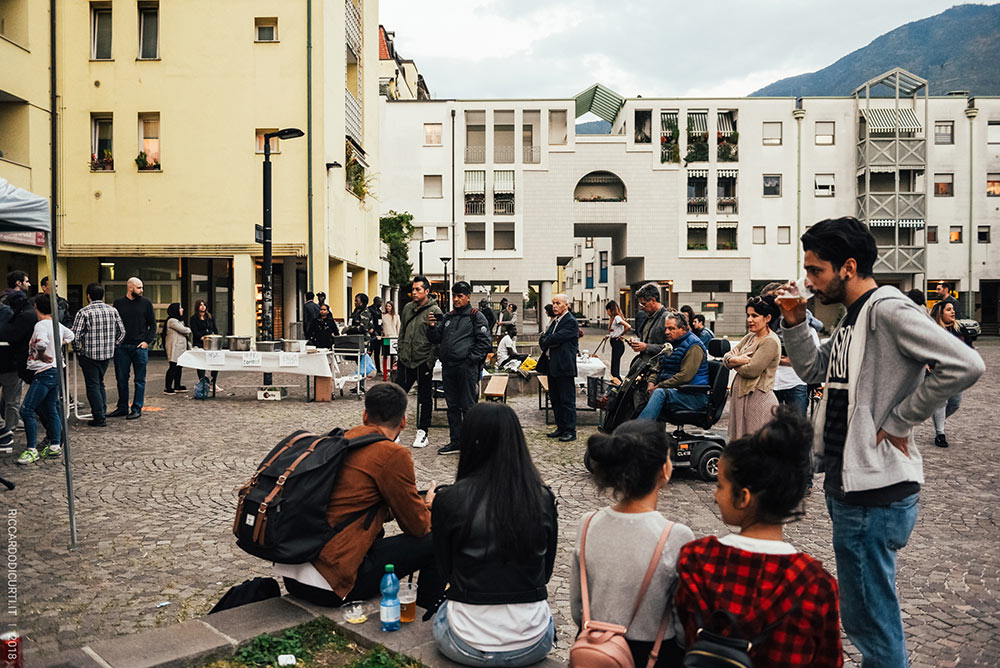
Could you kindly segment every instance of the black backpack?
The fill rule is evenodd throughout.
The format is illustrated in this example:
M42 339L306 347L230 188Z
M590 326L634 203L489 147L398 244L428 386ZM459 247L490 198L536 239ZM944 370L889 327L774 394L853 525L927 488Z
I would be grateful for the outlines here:
M763 642L774 628L780 624L786 616L797 610L799 606L795 606L773 623L764 628L761 633L750 639L746 639L735 616L727 610L716 610L711 614L710 623L717 631L710 630L703 625L700 611L696 612L696 618L699 628L694 641L686 652L682 664L682 668L753 668L754 664L750 656L751 648ZM721 631L727 624L731 630L731 636L722 635Z
M324 436L298 430L276 445L263 461L248 483L239 490L236 516L233 530L239 548L256 557L278 563L295 564L313 561L333 536L350 524L367 514L369 525L381 503L351 514L335 526L329 526L327 510L346 452L386 439L380 432L348 440L339 427Z

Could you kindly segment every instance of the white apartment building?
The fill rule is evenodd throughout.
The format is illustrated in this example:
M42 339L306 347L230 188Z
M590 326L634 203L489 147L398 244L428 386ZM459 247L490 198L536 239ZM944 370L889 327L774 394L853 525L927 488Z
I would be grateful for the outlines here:
M766 282L798 277L802 270L799 237L810 224L827 217L856 216L870 224L879 245L878 280L906 288L930 289L937 280L950 280L987 330L996 332L1000 294L1000 250L992 241L992 231L1000 222L1000 98L927 97L925 81L898 69L863 84L853 96L829 98L734 98L722 99L624 98L597 84L573 98L525 100L433 100L408 102L383 100L381 209L412 212L417 230L410 257L416 267L421 246L426 275L443 278L445 257L451 280L469 280L478 290L538 291L546 301L562 275L573 299L596 301L617 298L628 315L635 312L630 293L647 281L660 284L665 303L702 310L720 334L743 332L743 301ZM613 124L611 135L576 135L573 120L590 111ZM600 285L601 248L609 253L608 285ZM594 265L594 287L587 291L586 264ZM603 305L583 307L577 309L603 314Z

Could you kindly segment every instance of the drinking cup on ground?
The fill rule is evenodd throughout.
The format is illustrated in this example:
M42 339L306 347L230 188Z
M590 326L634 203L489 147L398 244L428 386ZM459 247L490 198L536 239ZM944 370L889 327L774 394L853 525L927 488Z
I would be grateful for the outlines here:
M416 609L417 585L412 582L401 582L398 596L400 603L401 613L401 622L407 623L415 621Z

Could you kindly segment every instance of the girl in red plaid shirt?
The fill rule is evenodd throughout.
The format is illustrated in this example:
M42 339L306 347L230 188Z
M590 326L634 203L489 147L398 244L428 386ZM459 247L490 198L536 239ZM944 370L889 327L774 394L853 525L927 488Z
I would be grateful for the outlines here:
M714 611L728 611L738 622L739 629L715 627L711 630L748 640L760 636L749 651L755 666L780 667L792 666L837 667L844 665L840 637L837 583L820 562L783 541L783 524L803 516L802 503L810 476L811 425L791 408L780 405L774 420L757 432L733 442L726 448L720 463L715 498L725 524L740 527L740 532L720 539L711 536L690 542L681 549L677 562L678 586L675 599L679 617L684 625L688 645L694 640L700 627L711 626Z

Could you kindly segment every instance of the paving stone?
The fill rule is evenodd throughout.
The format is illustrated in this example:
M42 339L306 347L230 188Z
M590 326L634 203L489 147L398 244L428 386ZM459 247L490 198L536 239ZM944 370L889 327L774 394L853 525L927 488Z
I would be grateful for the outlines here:
M294 604L279 598L274 598L249 604L205 616L200 620L241 644L261 634L275 634L313 619L314 615Z
M73 649L54 655L46 657L32 657L29 653L25 658L25 665L35 668L104 668L88 654L81 649Z
M229 653L234 648L223 637L198 620L191 620L164 628L93 643L91 647L103 660L115 668L181 668L207 657Z

